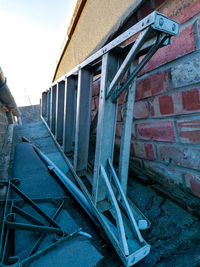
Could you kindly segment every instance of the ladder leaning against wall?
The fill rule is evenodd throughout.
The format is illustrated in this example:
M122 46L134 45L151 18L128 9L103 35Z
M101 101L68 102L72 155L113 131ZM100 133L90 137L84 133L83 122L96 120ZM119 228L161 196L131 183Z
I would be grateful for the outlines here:
M140 231L150 227L150 223L141 211L126 197L132 125L137 75L159 48L170 44L171 36L177 35L179 31L178 23L155 11L109 43L51 85L50 89L42 93L42 118L44 122L64 156L76 180L91 206L99 222L119 255L125 266L130 266L136 263L148 254L150 250L150 246L143 238ZM119 164L116 171L113 165L113 160L118 98L125 90L126 92L119 158ZM98 112L91 123L92 84L97 76L101 76ZM126 80L123 84L120 83L125 73L129 73ZM94 149L90 151L90 142L94 143ZM91 132L96 132L96 139L92 138ZM91 153L93 160L91 164ZM142 56L142 60L137 60Z

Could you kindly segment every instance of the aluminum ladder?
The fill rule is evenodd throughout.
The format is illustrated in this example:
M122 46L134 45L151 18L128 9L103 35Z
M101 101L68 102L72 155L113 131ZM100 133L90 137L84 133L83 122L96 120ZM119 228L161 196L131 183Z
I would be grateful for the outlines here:
M132 266L148 254L150 250L150 246L142 237L140 230L150 227L150 223L140 211L126 196L131 138L131 132L133 116L137 75L159 48L170 44L171 37L179 34L179 24L163 15L155 11L123 33L88 58L72 70L52 84L50 88L42 94L42 101L41 116L45 124L51 133L60 150L63 154L76 180L91 206L99 222L119 255L125 266ZM118 170L116 171L113 165L113 160L118 98L126 90L125 104L119 158ZM92 86L94 79L101 76L98 113L92 123L91 116ZM91 126L96 129L96 139L94 155L94 163L89 169L89 146L91 139ZM125 73L129 74L124 84L120 83ZM143 56L140 62L138 60L139 56Z

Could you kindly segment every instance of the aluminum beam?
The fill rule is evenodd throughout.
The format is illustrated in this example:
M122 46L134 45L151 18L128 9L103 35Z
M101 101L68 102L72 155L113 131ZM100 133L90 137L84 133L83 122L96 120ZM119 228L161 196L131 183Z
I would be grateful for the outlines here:
M90 126L91 100L92 102L92 78L93 76L91 70L85 68L80 70L79 69L78 78L77 100L76 123L75 139L74 158L74 169L78 172L83 171L87 169L88 159L89 142Z
M47 113L46 120L48 125L50 126L50 108L51 94L51 89L49 89L47 93Z
M47 112L47 92L43 92L42 94L41 105L41 114L44 118L46 116Z
M131 84L130 84L126 94L124 106L123 117L123 123L121 139L120 148L119 167L118 176L120 180L121 185L124 192L126 195L128 178L129 162L130 154L131 136L132 130L133 116L135 100L136 81L136 77ZM132 72L137 65L137 61L133 62L130 67L130 72Z
M53 86L52 85L51 92L51 100L50 105L51 103L50 114L50 128L53 134L55 134L55 130L56 114L56 96L57 88L57 84Z
M64 107L64 115L63 144L63 151L68 155L72 154L72 153L74 149L74 143L75 123L76 103L76 96L77 80L75 76L70 76L66 78L65 86Z
M59 82L57 87L56 104L56 123L55 136L58 141L62 143L63 135L63 128L64 110L64 103L65 85L65 81L60 81L62 82Z
M100 166L102 165L106 171L107 159L109 158L113 159L114 144L115 138L116 119L117 111L117 103L114 103L108 99L106 101L107 87L110 80L112 80L117 70L119 65L119 61L115 54L108 53L103 56L102 63L101 83L99 101L99 111L97 129L96 145L95 154L95 160L93 182L93 190L92 194L95 205L97 202L106 198L107 194L104 182L100 174Z

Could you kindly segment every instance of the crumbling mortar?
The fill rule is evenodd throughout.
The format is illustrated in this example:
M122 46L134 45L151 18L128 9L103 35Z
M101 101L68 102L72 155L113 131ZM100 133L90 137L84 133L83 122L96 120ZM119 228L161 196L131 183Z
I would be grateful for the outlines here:
M184 63L185 60L191 60L195 58L200 55L200 50L196 50L194 51L189 53L181 56L171 61L161 65L152 70L148 71L150 72L145 72L142 76L138 77L138 81L142 80L151 75L155 74L159 72L166 71L171 68L174 67L178 66L179 64Z

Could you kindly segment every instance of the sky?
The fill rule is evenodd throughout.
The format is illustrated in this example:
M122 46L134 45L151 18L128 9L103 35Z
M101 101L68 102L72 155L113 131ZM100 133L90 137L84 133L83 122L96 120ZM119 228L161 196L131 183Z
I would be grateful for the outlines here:
M39 104L39 100L41 96L41 92L49 88L51 84L56 64L63 40L65 35L76 4L76 0L0 0L0 34L1 38L0 45L0 67L2 68L4 75L7 79L7 83L18 106L23 106L28 105Z

